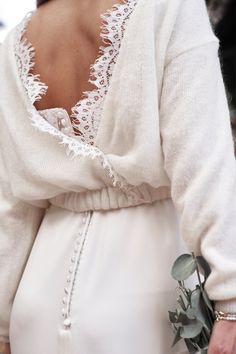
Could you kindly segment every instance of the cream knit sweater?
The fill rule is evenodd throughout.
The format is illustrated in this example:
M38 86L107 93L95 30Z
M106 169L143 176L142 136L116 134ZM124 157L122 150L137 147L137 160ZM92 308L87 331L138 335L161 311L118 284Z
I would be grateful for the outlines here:
M139 0L128 24L106 98L94 148L84 145L52 128L37 112L21 81L17 64L16 29L12 31L0 49L0 195L0 340L8 341L10 313L14 296L35 237L46 208L52 203L57 204L57 196L64 194L64 207L70 207L66 204L68 195L79 196L76 210L120 208L146 203L163 198L172 197L179 214L181 231L189 250L203 255L210 264L212 271L206 284L206 289L211 299L216 300L217 309L236 312L236 168L229 114L218 54L219 42L210 25L204 0Z

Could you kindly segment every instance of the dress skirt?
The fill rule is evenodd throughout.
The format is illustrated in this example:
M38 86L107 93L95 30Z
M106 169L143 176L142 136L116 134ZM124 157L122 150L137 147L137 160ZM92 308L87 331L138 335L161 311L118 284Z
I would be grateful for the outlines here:
M74 212L53 206L48 209L41 224L14 300L10 324L10 332L11 354L158 354L187 354L184 343L170 348L174 337L172 328L168 320L168 311L176 307L176 283L171 277L171 267L176 257L185 250L179 231L179 221L171 199L165 199L151 204L113 210L103 211Z

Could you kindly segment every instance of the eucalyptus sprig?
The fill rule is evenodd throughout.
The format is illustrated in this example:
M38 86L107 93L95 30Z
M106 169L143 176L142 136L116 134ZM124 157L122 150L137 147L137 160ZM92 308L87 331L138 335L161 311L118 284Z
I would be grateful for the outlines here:
M183 339L190 354L200 353L202 354L206 354L208 347L215 319L214 308L214 303L209 299L205 290L204 289L205 282L211 271L209 266L205 259L201 256L195 256L193 252L192 254L184 254L178 257L174 263L172 269L172 277L178 281L178 290L177 307L175 311L169 311L169 319L173 327L175 335L172 347L180 340ZM197 274L198 283L193 290L185 287L185 281L195 273ZM203 277L201 281L201 273Z

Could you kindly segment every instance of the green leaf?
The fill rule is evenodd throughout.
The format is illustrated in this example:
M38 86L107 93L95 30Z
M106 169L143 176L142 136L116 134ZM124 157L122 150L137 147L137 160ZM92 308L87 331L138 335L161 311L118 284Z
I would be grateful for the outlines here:
M194 354L199 352L199 350L195 344L193 343L191 339L184 339L185 343L190 354Z
M204 301L210 310L211 310L212 314L214 314L214 310L211 302L206 292L204 291L203 290L202 294Z
M180 311L178 318L178 322L182 324L183 325L188 325L191 321L192 319L188 317L187 313L184 311Z
M171 311L167 311L169 312L169 319L172 324L176 324L178 323L183 324L187 324L189 320L189 319L185 311L181 309L178 308L175 312Z
M172 346L174 346L181 338L184 340L190 354L200 353L203 354L207 354L207 347L208 347L214 321L214 302L209 299L204 289L205 280L206 280L210 273L210 268L208 264L202 256L196 256L193 254L184 254L178 257L174 263L172 269L172 277L178 282L181 292L177 300L178 306L175 311L169 311L169 317L174 329L175 337ZM194 290L186 288L185 287L184 281L190 277L196 270L199 282L196 286ZM199 280L199 272L204 276L204 281Z
M181 326L180 328L179 326L176 332L174 340L172 344L172 348L178 341L179 343L179 341L181 338L180 334L181 330Z
M189 322L187 325L183 325L181 329L180 334L181 337L186 339L189 338L193 338L200 334L202 330L203 326L201 322L197 320L189 320Z
M205 306L206 306L204 302L202 294L204 294L203 293L199 287L198 285L195 290L192 292L191 297L191 306L196 317L204 326L207 330L208 334L210 332L211 324L209 321L207 310Z
M201 334L200 339L198 341L198 345L201 350L204 350L208 348L209 340L209 338L205 336L203 336L203 334L204 328Z
M201 291L198 285L195 290L194 289L191 295L191 307L195 309L198 309L199 307L200 299L201 295Z
M177 300L177 301L181 307L185 312L186 309L186 305L184 301L182 296L180 294Z
M196 258L201 270L203 270L204 275L205 279L210 275L211 271L210 267L206 260L201 256L197 256Z
M187 315L189 319L196 319L196 310L190 307L186 310Z
M172 311L168 311L169 315L169 319L171 323L176 323L177 321L177 317L178 319L177 313Z
M193 274L197 267L197 265L195 257L189 254L184 254L180 256L179 256L174 263L172 269L172 276L175 280L179 281L183 281L190 277Z

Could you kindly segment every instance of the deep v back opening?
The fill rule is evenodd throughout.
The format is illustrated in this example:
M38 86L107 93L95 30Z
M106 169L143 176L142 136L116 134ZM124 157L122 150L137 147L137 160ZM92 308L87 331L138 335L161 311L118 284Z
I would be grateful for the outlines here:
M102 22L100 36L104 45L100 46L98 55L95 61L90 67L90 74L88 82L94 85L94 89L88 91L84 91L81 99L79 99L75 106L71 108L71 114L62 107L49 108L41 111L52 112L59 109L63 114L67 114L73 128L74 134L78 136L82 143L93 145L95 140L101 119L104 101L109 88L111 78L114 66L115 66L126 27L128 21L138 0L122 0L122 2L114 5L104 13L100 15ZM32 104L35 105L35 102L41 100L48 90L48 86L44 83L40 81L40 74L35 74L31 72L35 64L35 49L25 36L27 26L32 17L32 11L24 20L20 29L19 42L16 46L18 53L16 53L18 63L19 75L27 92Z

